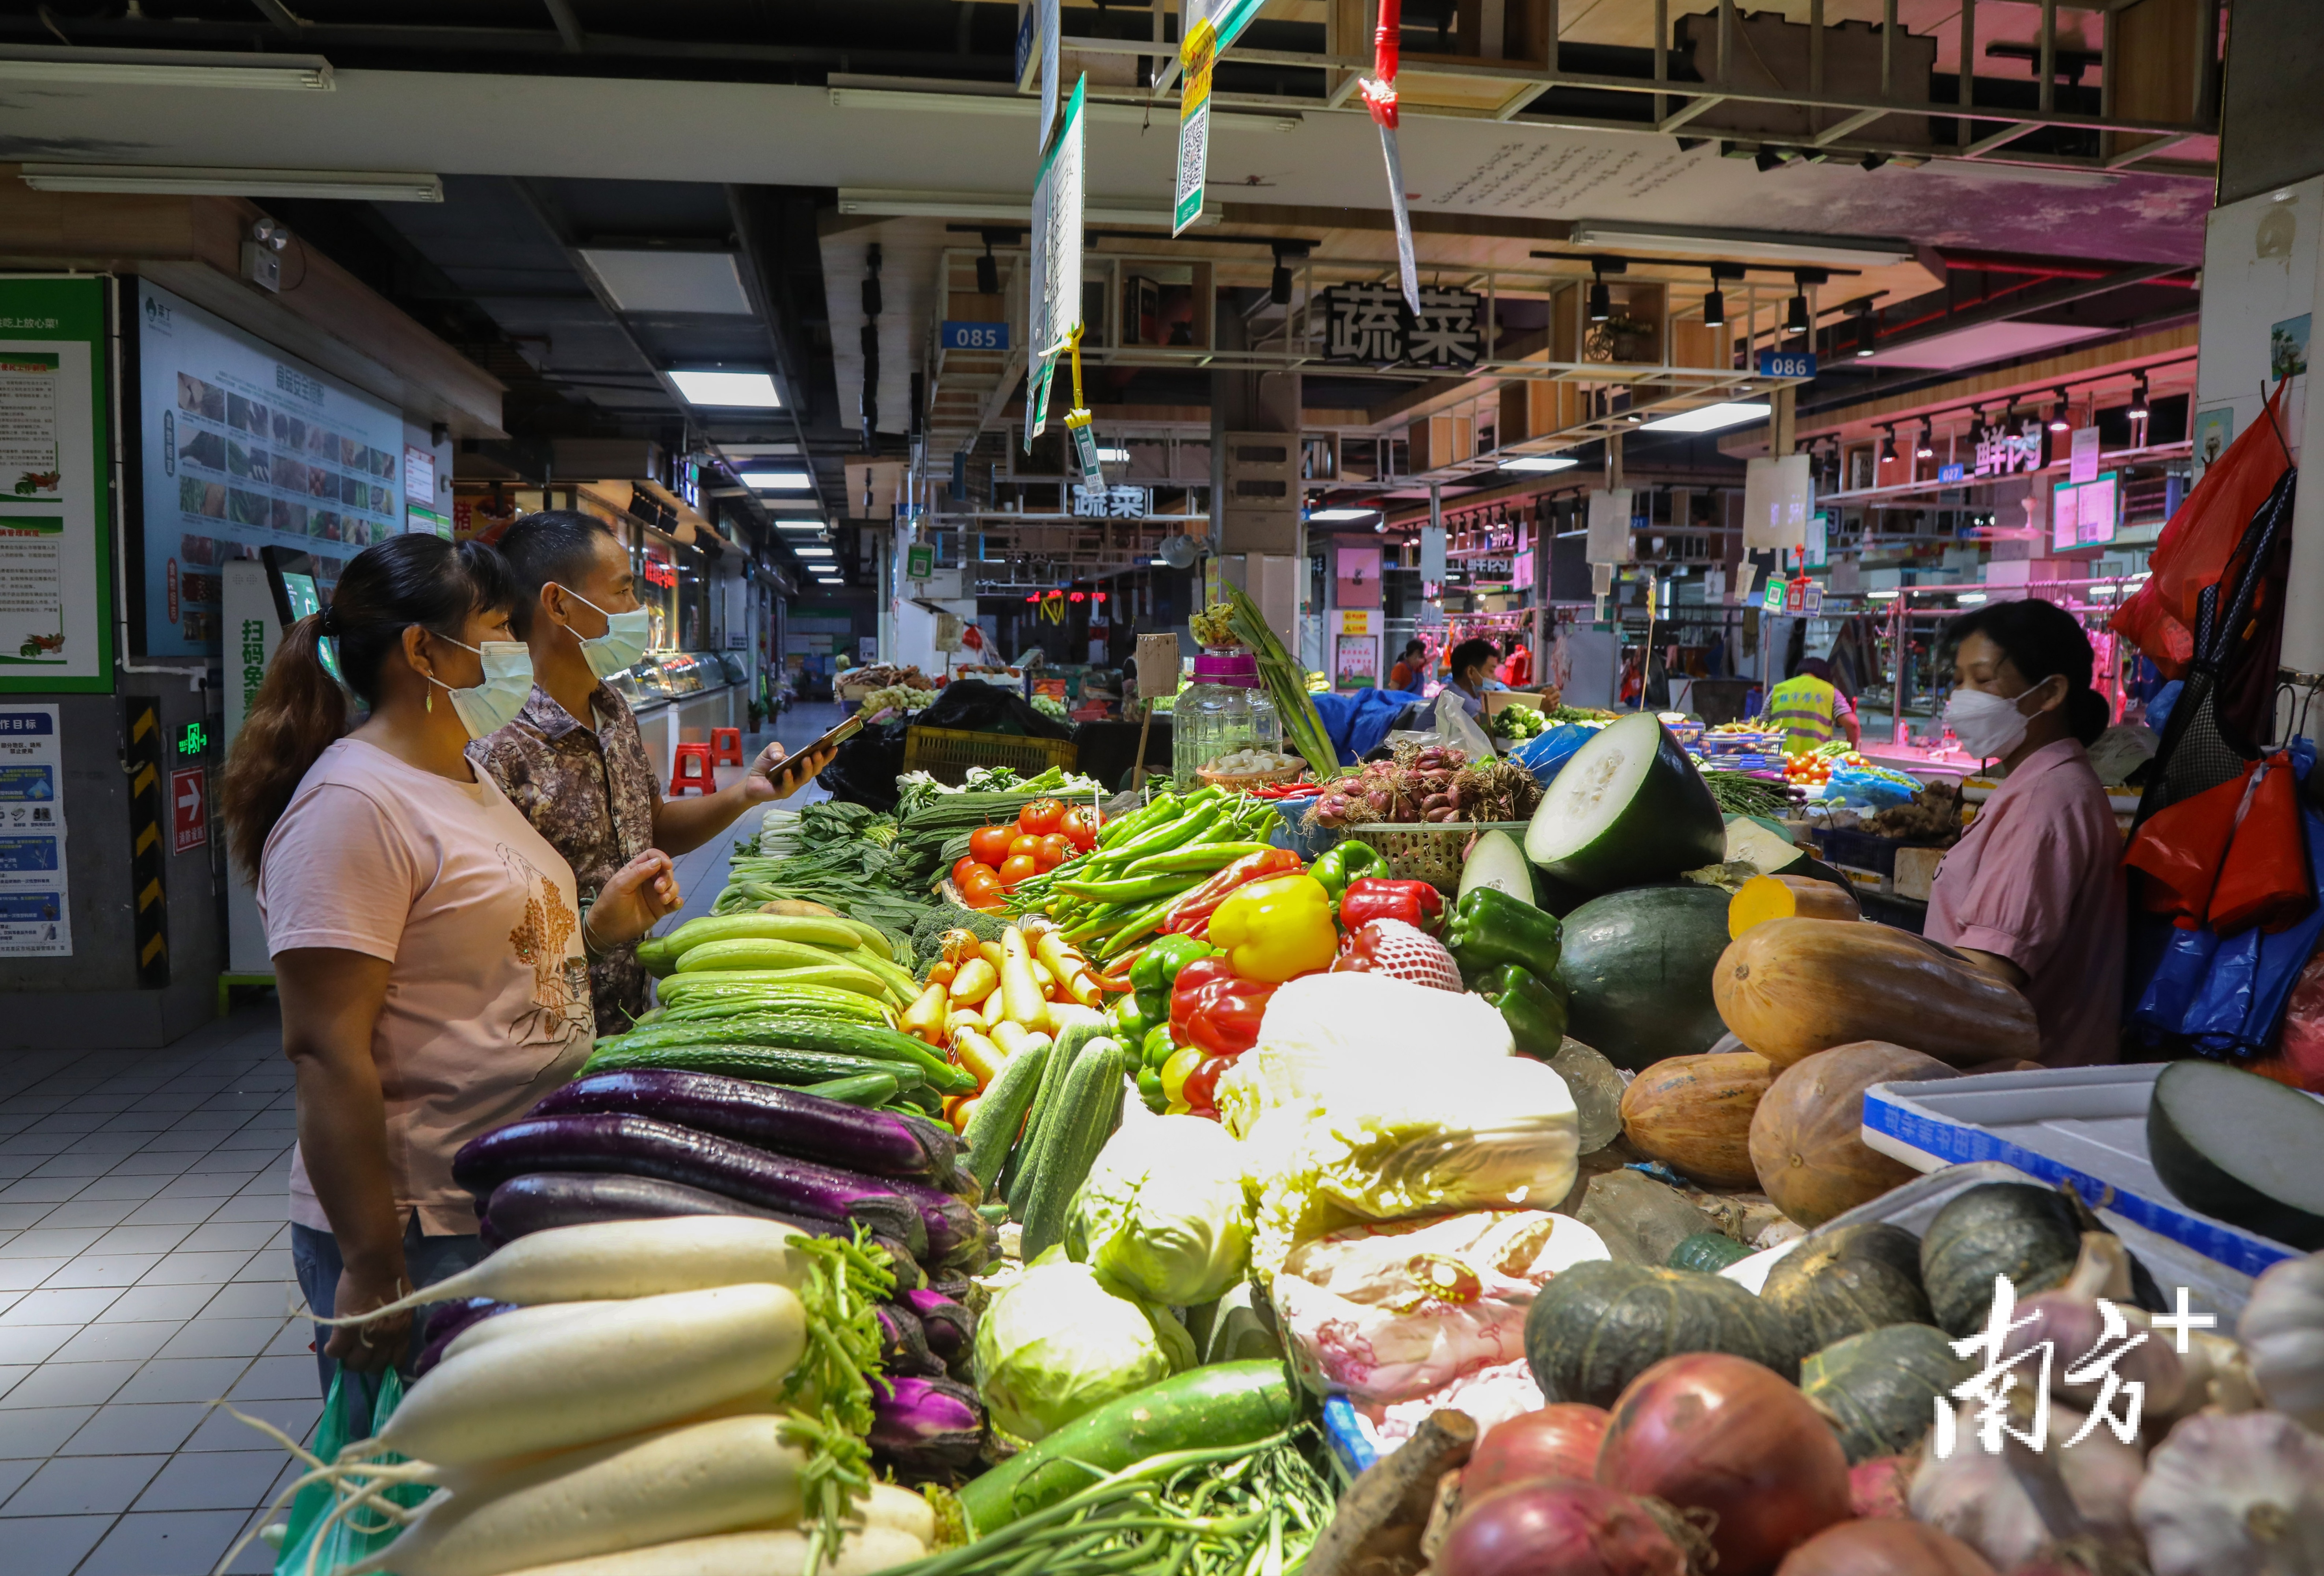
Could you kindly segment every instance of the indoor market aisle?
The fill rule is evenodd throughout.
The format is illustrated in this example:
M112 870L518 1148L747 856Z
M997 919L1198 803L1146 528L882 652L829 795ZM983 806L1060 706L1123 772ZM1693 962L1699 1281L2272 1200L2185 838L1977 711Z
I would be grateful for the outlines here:
M295 1130L291 1070L281 1055L279 1014L270 999L161 1050L18 1055L0 1061L0 1571L10 1576L204 1576L290 1476L284 1451L211 1404L220 1398L306 1441L320 1415L314 1362L288 1247L286 1175ZM758 811L678 862L687 916L706 912L722 886L733 839L756 827ZM796 749L838 720L839 707L808 705L784 714L774 735ZM267 1571L272 1551L254 1542L231 1569ZM812 785L788 803L825 797Z

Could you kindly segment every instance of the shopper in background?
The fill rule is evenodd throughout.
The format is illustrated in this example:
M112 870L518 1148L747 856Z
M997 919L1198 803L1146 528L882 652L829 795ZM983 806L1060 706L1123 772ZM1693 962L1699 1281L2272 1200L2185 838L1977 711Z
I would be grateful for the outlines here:
M2023 991L2038 1018L2043 1063L2060 1067L2116 1061L2127 933L2122 843L2107 795L2084 751L2107 727L2110 707L2091 687L2092 650L2074 616L2048 601L2027 599L1991 604L1952 621L1946 629L1956 681L1944 719L1970 754L1997 760L2007 775L1935 873L1923 933Z
M1860 723L1852 703L1832 684L1830 662L1823 658L1809 658L1801 662L1797 674L1777 685L1769 694L1761 718L1764 726L1784 732L1784 753L1804 754L1844 733L1852 750L1860 747Z
M634 665L646 652L648 615L639 604L629 553L604 523L576 511L549 511L522 516L501 539L516 585L512 627L530 650L533 679L518 714L468 752L571 866L586 901L611 875L650 847L674 856L701 847L753 806L793 793L829 761L831 751L787 767L784 746L770 742L738 781L710 795L664 799L634 716L606 679ZM622 1032L649 1008L650 980L626 943L593 960L590 975L597 1035Z
M1386 687L1388 690L1417 693L1425 679L1427 669L1425 643L1417 639L1409 641L1389 671Z
M1506 687L1492 677L1491 669L1497 654L1491 641L1480 637L1465 641L1453 647L1448 659L1452 676L1448 688L1459 696L1462 708L1472 717L1481 716L1487 690Z
M347 564L327 608L288 631L232 749L222 780L222 811L235 860L255 883L281 1002L284 1049L295 1067L298 1139L290 1174L293 1262L307 1301L318 1316L363 1312L463 1269L483 1257L474 1200L451 1176L454 1152L570 1078L592 1048L586 958L641 935L680 901L668 857L648 852L611 874L591 905L577 895L571 869L464 753L520 706L529 686L525 648L507 639L514 582L493 548L410 533L367 548ZM316 1332L325 1391L337 1366L374 1373L405 1350L412 1322L408 1314ZM370 714L349 734L346 699L321 659L323 639Z

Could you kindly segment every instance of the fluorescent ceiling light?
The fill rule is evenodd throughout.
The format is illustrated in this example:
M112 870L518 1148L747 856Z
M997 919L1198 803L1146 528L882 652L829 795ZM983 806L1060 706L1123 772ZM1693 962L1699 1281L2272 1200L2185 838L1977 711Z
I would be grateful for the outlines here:
M802 558L831 558L834 550L827 547L818 546L793 546L792 552Z
M838 212L848 216L936 217L1029 226L1031 217L1031 196L993 192L976 193L851 188L838 189ZM1084 221L1093 225L1167 226L1173 220L1166 199L1129 198L1091 198L1084 205Z
M0 46L0 79L32 83L331 91L336 86L329 63L320 56L128 49L97 49Z
M1373 509L1343 507L1312 511L1308 517L1311 521L1355 521L1368 519L1379 512Z
M1501 469L1526 472L1554 472L1574 466L1580 462L1574 457L1563 456L1525 456L1501 461Z
M1149 559L1149 566L1169 567L1171 567L1167 559L1159 557L1154 557Z
M2090 189L2109 188L2120 182L2121 175L2104 171L2051 169L1995 162L1989 161L1936 158L1924 167L1927 173L1985 183L2004 183Z
M737 316L753 315L733 254L725 252L649 249L584 249L578 253L622 311L640 313L659 312Z
M1839 266L1882 267L1911 260L1915 253L1908 243L1884 237L1854 237L1748 230L1720 230L1686 226L1633 226L1613 221L1584 220L1575 222L1567 240L1575 248L1622 250L1637 253L1667 253L1726 260L1819 263Z
M775 521L778 530L798 531L821 531L824 528L824 522L816 519L796 520L784 519Z
M425 172L254 169L200 166L33 162L19 166L18 175L30 189L46 191L118 194L309 198L383 201L443 202L442 185L438 175Z
M1981 604L1988 600L1985 593L1965 592L1958 594L1956 599L1959 604L1966 605Z
M1718 430L1767 418L1771 410L1767 402L1746 401L1742 402L1720 402L1646 422L1641 430L1701 433Z
M751 471L742 474L741 479L751 488L760 491L805 491L812 488L812 476L805 471Z
M665 373L688 404L705 407L779 409L782 401L771 376L763 371L743 372L710 369L673 369Z
M1901 593L1894 589L1874 589L1864 594L1869 598L1879 600L1893 600L1900 596Z

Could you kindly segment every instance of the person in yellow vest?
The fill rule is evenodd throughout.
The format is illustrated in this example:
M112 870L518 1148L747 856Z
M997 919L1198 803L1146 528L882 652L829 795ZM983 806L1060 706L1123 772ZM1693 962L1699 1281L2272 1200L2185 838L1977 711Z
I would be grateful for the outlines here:
M1786 754L1806 754L1844 732L1852 749L1860 748L1860 725L1852 703L1831 684L1830 664L1822 658L1810 658L1802 662L1798 674L1778 685L1769 693L1761 720L1765 726L1784 732L1784 750Z

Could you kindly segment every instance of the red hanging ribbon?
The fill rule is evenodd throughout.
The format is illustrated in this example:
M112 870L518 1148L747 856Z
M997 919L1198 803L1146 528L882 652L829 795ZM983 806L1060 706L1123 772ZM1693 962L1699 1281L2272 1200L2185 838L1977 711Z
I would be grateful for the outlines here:
M1375 78L1362 82L1360 88L1372 119L1384 129L1396 130L1398 124L1397 99L1395 80L1399 66L1401 0L1379 0L1379 21L1375 34Z

